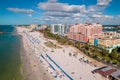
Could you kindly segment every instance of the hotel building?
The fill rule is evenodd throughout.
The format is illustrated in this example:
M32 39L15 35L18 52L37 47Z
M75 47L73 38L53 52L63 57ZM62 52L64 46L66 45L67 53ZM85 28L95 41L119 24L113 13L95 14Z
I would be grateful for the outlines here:
M66 36L69 30L69 25L57 24L51 24L50 28L51 32L51 33L56 34L63 36Z
M102 25L98 24L89 24L85 23L87 24L76 24L71 26L70 29L70 30L67 37L70 39L83 42L89 42L90 39L94 39L97 38L102 37Z

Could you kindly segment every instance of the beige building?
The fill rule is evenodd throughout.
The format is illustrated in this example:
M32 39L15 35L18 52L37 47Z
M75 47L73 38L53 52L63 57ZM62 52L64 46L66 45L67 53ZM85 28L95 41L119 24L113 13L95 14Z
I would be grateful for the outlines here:
M109 48L114 46L115 45L120 44L120 33L112 32L103 32L103 36L99 38L97 38L98 42L98 46L99 44L100 46ZM94 45L94 39L90 39L89 42L90 44Z
M36 28L37 26L38 28L38 24L32 24L27 27L32 30Z
M109 47L111 47L115 45L120 44L120 38L113 38L115 39L111 38L100 38L102 39L98 39L98 44L102 46Z
M98 41L98 45L100 45L100 46L109 48L115 45L120 44L120 38L99 38ZM89 42L90 44L94 45L94 39L90 39Z
M104 33L104 37L110 37L108 38L116 37L120 38L120 33L114 32L104 32L103 35Z

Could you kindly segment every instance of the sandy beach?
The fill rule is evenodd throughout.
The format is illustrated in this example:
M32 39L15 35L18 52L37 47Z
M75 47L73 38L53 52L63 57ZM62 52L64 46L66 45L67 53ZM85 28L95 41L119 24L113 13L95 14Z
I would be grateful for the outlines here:
M37 60L35 55L31 53L30 48L31 47L27 44L25 39L23 35L21 35L23 34L18 32L18 34L20 34L22 39L21 42L22 46L21 47L22 49L21 54L22 66L22 70L21 71L23 75L25 80L53 80L51 76L49 76L48 72L47 74L44 68L38 61L39 60Z
M17 27L16 30L17 28L18 35L19 33L22 37L23 45L24 50L21 55L22 57L23 66L22 64L23 70L23 71L26 80L103 80L103 77L96 73L97 74L93 74L91 71L102 66L104 66L104 64L98 62L88 57L81 52L75 48L71 46L66 45L68 46L58 44L57 41L48 39L45 38L42 33L36 31L32 32L30 32L30 30L26 28ZM45 45L46 44L44 43L49 41L53 43L58 46L60 46L60 48L51 48Z

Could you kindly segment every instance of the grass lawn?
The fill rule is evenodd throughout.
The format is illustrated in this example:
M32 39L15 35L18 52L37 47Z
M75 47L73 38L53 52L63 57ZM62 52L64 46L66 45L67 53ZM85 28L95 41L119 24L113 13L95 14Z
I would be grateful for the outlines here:
M48 42L43 43L48 47L53 48L63 48L59 46L58 46L55 44L54 44L50 41Z

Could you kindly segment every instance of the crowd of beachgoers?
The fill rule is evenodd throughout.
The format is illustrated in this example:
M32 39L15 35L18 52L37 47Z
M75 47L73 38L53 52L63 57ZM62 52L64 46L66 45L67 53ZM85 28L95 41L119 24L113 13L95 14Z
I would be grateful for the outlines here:
M104 66L104 64L98 62L88 57L81 52L75 48L71 46L67 45L62 45L58 44L56 40L53 40L45 38L41 32L35 31L31 32L30 29L19 27L16 28L19 35L20 34L22 36L24 49L25 49L25 53L23 54L22 55L24 60L23 61L26 68L24 69L27 69L22 72L26 72L25 75L29 80L103 80L103 77L97 73L93 74L92 72L93 70L98 68L102 66ZM45 42L49 42L49 41L58 46L60 46L60 48L52 48L45 45ZM25 55L25 59L24 57Z

